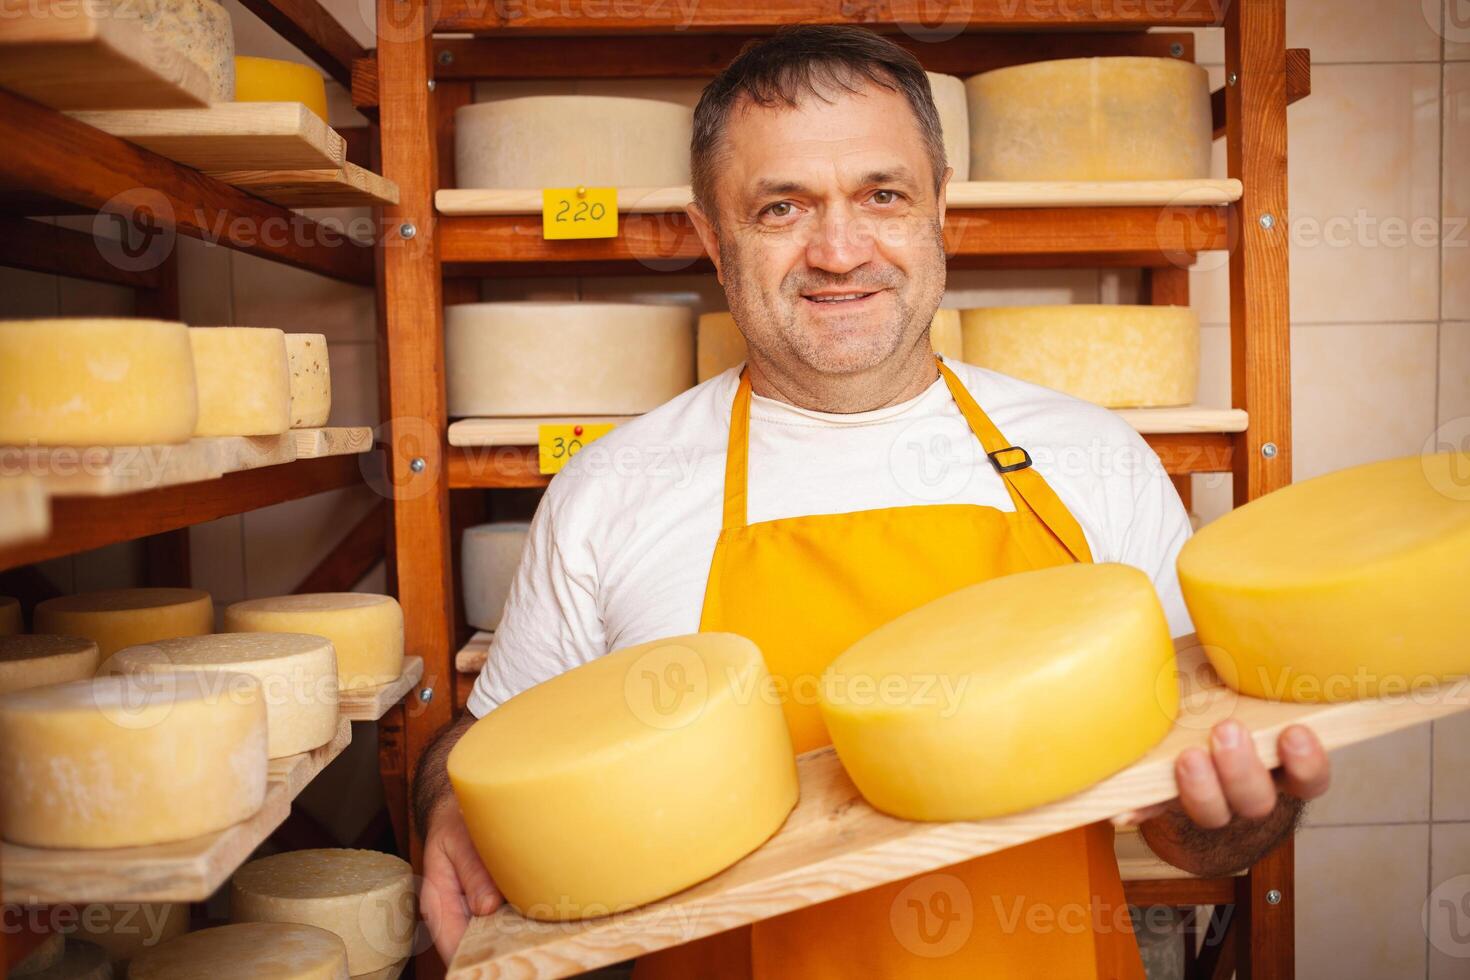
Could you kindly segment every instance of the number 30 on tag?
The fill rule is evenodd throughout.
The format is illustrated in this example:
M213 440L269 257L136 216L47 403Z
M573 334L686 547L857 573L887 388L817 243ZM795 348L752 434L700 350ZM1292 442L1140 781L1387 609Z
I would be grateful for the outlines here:
M543 424L538 427L538 460L540 474L553 474L558 472L586 445L610 431L616 426L611 423L583 423L579 424Z
M610 238L618 236L618 217L616 188L575 187L577 188L543 188L543 238L547 240L571 239Z

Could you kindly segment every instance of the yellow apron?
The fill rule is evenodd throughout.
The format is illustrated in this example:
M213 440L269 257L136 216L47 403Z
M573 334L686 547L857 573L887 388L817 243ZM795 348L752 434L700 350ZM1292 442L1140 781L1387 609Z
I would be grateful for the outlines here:
M743 374L732 408L722 530L714 551L700 629L740 633L756 641L787 694L784 708L797 754L830 743L815 701L816 680L831 660L863 635L905 612L966 585L1025 570L1092 559L1082 529L1019 448L1011 447L943 362L938 367L958 407L1006 483L1015 512L967 504L914 506L746 523L746 505L750 386ZM637 980L851 980L855 978L965 978L969 980L1143 980L1144 972L1129 920L1108 822L1063 833L923 876L853 894L640 959Z

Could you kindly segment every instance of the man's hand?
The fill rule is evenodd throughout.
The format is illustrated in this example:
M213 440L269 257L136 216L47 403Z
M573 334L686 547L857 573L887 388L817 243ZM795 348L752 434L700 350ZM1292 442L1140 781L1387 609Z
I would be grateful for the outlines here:
M419 907L440 955L445 963L449 963L464 934L471 916L488 915L501 904L502 898L474 847L466 824L456 801L450 796L432 810L427 822L423 855L423 878L419 898Z

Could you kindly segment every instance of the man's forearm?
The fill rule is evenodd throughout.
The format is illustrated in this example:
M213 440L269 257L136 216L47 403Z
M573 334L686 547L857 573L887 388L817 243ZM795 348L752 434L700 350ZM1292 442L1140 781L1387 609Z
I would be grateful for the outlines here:
M421 835L425 832L430 815L439 804L450 797L451 788L447 772L447 757L454 746L476 719L472 715L466 714L446 728L429 746L421 756L414 780L413 797L415 825Z
M1193 874L1205 877L1224 876L1250 866L1293 833L1304 807L1303 801L1286 794L1279 794L1276 808L1264 818L1248 819L1237 816L1221 829L1207 829L1195 824L1176 803L1168 811L1141 824L1139 829L1151 850L1165 861Z

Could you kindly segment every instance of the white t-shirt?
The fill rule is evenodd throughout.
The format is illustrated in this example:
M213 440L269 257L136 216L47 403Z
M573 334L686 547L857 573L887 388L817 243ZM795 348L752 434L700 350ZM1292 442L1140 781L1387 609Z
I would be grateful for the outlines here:
M487 662L467 703L476 717L532 686L617 648L697 631L713 552L721 525L730 414L739 371L731 368L582 449L550 485L530 525L527 543ZM752 398L749 456L748 522L912 505L966 503L1013 511L1007 490L940 379L913 400L871 412L840 415L811 411L759 396ZM1192 631L1175 570L1176 555L1191 531L1187 513L1156 455L1132 428L1107 409L973 365L950 362L950 367L1008 441L1029 451L1035 466L1081 525L1095 561L1122 562L1142 569L1155 584L1175 636Z

